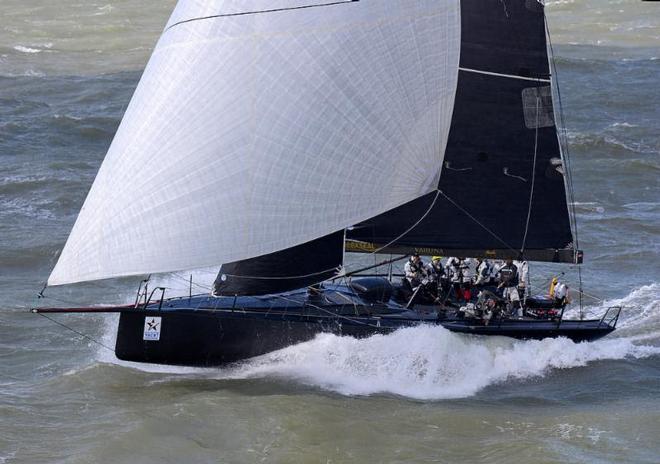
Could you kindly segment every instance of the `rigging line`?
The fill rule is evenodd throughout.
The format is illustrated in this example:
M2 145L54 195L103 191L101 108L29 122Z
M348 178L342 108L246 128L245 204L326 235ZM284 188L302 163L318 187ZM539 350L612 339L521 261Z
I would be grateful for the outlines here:
M536 174L537 155L538 147L539 118L540 100L540 95L537 94L536 105L536 123L534 147L534 152L530 192L527 217L524 235L520 251L521 255L523 255L525 249L528 233L532 209Z
M588 293L582 290L578 290L578 293L594 300L598 301L602 303L606 301L604 298L601 298L594 295Z
M45 297L44 293L48 286L48 283L46 282L40 292L38 292L37 297L38 299L45 298Z
M583 294L582 283L582 277L581 266L578 266L579 291L579 301L580 315L580 319L584 318Z
M326 7L359 2L361 0L340 0L337 1L319 4L301 5L301 6L281 8L277 8L265 10L259 10L243 12L212 15L201 17L197 17L179 21L167 27L164 32L165 32L177 26L188 23L203 20L227 17L233 17L280 12L308 9L313 8Z
M189 278L186 278L177 274L178 273L171 273L171 277L172 276L185 282L189 284L190 284L190 282ZM211 287L205 285L199 284L193 281L192 285L197 287L203 290L211 290Z
M43 296L44 299L48 299L51 300L67 305L72 305L74 306L84 304L82 303L77 301L65 300L51 296Z
M544 9L545 28L551 55L552 75L554 76L555 88L556 88L559 107L559 112L561 127L561 131L563 134L563 146L564 144L563 156L566 163L565 169L570 199L569 211L570 211L573 221L575 240L575 248L579 250L579 243L577 217L575 202L571 163L567 131L565 121L558 73L556 63L554 59L555 55L546 14ZM562 142L561 137L559 142Z
M545 28L552 57L551 63L553 68L552 73L555 77L555 84L558 98L560 119L564 141L564 147L563 156L566 162L565 171L567 175L567 181L570 200L569 212L572 217L573 221L575 249L579 251L579 240L577 216L575 201L575 197L568 137L566 125L564 117L563 104L555 58L554 50L551 38L546 14L544 9ZM584 316L583 309L583 283L582 278L581 265L578 264L579 293L580 316L581 320Z
M457 208L471 219L497 240L510 250L516 252L517 250L512 247L500 237L477 219L452 199L441 190L437 190L440 194Z
M114 353L114 350L103 343L63 323L58 321L44 313L36 313L41 316L62 327L100 346Z
M417 222L416 222L409 228L401 234L391 241L385 245L371 252L371 254L375 254L385 249L396 242L402 238L410 232L420 224L429 214L433 208L436 203L439 196L442 192L438 189L436 189L436 194L431 204L425 213L421 216Z
M359 297L356 293L354 288L350 285L350 278L345 277L344 275L343 282L344 280L344 285L350 290L352 295L356 298L360 298ZM359 316L359 311L356 303L354 299L351 299L351 302L354 308L354 309L356 316ZM335 291L336 294L348 299L346 296L337 291Z

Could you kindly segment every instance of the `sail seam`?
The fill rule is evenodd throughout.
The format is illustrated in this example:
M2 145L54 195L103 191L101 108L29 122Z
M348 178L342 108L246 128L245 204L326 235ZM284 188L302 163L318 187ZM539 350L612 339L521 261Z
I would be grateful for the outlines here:
M537 82L541 82L550 83L551 81L550 79L542 78L529 77L509 74L499 73L469 68L459 67L460 72L461 71L492 76L508 78L530 81Z
M201 17L190 18L185 20L179 21L165 28L165 32L177 26L188 23L210 19L253 15L298 10L322 7L326 7L358 2L361 0L342 0L319 4L303 5L294 7L280 8L264 10L260 10L241 12L212 15Z

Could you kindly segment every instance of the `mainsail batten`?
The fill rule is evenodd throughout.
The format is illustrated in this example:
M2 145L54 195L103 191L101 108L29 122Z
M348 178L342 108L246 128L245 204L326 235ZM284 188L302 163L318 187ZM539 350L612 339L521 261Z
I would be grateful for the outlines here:
M440 175L454 105L460 49L460 14L458 1L415 0L340 2L333 6L290 10L286 8L325 2L244 0L222 2L181 0L148 65L48 284L52 285L138 274L173 271L247 259L306 243L411 201L434 189ZM185 20L231 12L260 10L282 8L276 13L228 16L196 21Z

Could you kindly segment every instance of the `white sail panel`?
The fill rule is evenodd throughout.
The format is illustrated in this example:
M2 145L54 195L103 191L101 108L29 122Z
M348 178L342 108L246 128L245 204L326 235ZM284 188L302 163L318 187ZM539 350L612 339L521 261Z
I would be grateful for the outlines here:
M49 285L216 265L270 253L312 240L366 219L424 195L437 187L452 115L457 82L460 42L459 0L363 0L322 6L320 1L289 0L191 1L180 1L151 58L50 279Z

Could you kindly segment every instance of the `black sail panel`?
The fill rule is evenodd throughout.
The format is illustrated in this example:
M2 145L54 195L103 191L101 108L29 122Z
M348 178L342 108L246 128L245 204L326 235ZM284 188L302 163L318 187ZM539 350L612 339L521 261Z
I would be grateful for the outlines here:
M344 231L339 231L322 238L294 247L258 257L222 265L219 273L214 283L213 294L218 295L261 295L284 292L305 287L333 277L338 274L343 262L344 240Z
M560 150L554 120L542 5L536 1L462 0L462 38L461 67L451 128L438 191L359 224L348 232L348 251L372 251L387 244L389 252L418 252L431 254L457 254L469 256L515 257L522 255L531 260L572 262L576 260L568 211Z
M504 74L530 77L549 78L549 69L546 45L546 36L544 6L537 0L461 0L461 16L462 30L460 67L467 69L472 69Z

